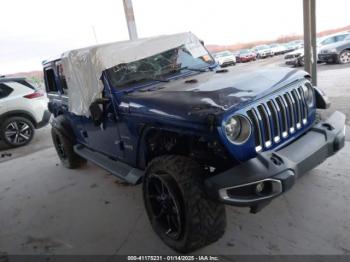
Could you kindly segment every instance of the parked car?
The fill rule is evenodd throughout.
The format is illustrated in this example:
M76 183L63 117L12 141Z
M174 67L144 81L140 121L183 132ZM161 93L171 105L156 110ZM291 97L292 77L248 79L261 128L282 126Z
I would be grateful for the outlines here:
M350 32L340 32L342 33L338 33L327 36L322 37L317 39L317 57L321 48L332 44L344 41L349 37L350 37ZM285 57L286 63L287 65L298 66L303 66L304 64L304 49L302 48L287 54Z
M228 51L222 51L214 54L215 59L219 65L223 67L231 65L235 65L236 63L236 57L232 52Z
M286 49L286 53L291 52L295 50L296 50L295 45L290 43L284 43L286 44L282 44L284 45Z
M291 52L290 52L284 56L285 62L286 65L297 66L304 66L304 49L302 48L303 49L298 49Z
M302 40L295 40L288 43L289 44L293 46L294 50L300 49L304 47L304 41Z
M231 51L232 55L234 55L236 59L236 63L237 63L241 62L239 60L239 51L235 50L237 51Z
M50 117L50 113L47 109L48 100L45 95L23 78L13 77L4 77L0 77L0 138L7 146L14 147L22 146L29 143L33 138L35 130L44 126L48 123Z
M256 54L250 49L242 49L244 50L240 50L237 57L236 58L237 61L242 62L246 62L255 61L256 59Z
M275 43L274 44L270 44L269 46L272 50L274 54L274 55L278 55L285 54L287 52L287 48L284 45Z
M320 62L333 63L346 64L350 63L350 35L343 41L332 44L324 46L320 51L318 55L318 58Z
M306 72L288 68L268 69L239 73L221 69L197 38L191 32L174 35L126 41L66 52L61 56L43 63L50 110L54 116L52 123L52 139L62 164L68 168L78 168L89 159L130 184L143 183L143 195L146 211L153 229L168 246L180 252L189 252L218 240L225 232L226 220L224 204L251 208L252 213L258 212L272 200L292 188L298 178L341 149L345 140L345 115L337 111L327 119L316 121L316 110L328 108L329 104L324 94L310 82L310 76Z
M258 59L269 57L273 56L274 54L271 48L267 45L261 45L254 47L253 50L256 54Z

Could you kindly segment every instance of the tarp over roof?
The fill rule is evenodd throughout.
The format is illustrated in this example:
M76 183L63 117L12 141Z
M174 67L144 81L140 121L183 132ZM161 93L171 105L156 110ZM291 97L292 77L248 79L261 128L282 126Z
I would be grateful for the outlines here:
M66 77L68 87L69 103L69 110L75 114L89 116L89 107L94 100L100 97L103 89L102 83L100 80L103 71L123 63L128 63L143 59L186 44L189 51L195 56L197 56L201 46L200 40L193 34L189 32L184 33L147 38L130 41L124 41L100 45L69 51L62 54L62 62L64 73Z

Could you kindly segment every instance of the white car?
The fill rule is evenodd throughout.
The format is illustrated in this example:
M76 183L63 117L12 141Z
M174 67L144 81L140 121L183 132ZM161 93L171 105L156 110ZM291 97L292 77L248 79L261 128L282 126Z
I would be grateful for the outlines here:
M6 144L11 147L15 147L24 145L30 142L34 135L35 130L44 126L49 122L50 117L50 113L47 109L48 100L45 94L39 91L23 78L18 78L0 77L0 139Z
M218 64L223 67L226 66L231 65L235 65L236 63L236 57L232 52L228 51L220 51L222 52L215 53L214 56L215 59Z
M278 55L283 54L287 52L287 48L283 45L275 43L270 45L269 45L271 49L274 54L274 55Z
M268 57L273 56L274 56L274 53L272 49L267 45L261 45L254 47L253 50L257 55L258 60L259 59Z

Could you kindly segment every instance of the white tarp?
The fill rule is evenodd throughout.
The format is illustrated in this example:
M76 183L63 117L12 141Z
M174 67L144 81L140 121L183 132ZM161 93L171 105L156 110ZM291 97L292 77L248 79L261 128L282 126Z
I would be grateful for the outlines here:
M191 52L194 57L199 57L204 50L198 38L193 33L185 33L147 38L130 41L117 42L108 44L94 46L76 50L68 51L62 55L62 63L68 87L69 103L69 110L75 114L89 116L89 107L94 100L100 97L103 89L102 83L100 79L103 71L113 67L122 63L128 63L143 59L186 44L187 49Z

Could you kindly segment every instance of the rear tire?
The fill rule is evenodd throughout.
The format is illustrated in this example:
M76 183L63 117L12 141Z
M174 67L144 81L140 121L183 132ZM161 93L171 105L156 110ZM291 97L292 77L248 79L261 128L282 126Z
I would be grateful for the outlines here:
M29 143L33 138L35 131L34 125L29 119L22 117L10 117L6 119L0 125L0 136L6 145L12 148L15 147L23 146Z
M57 153L62 163L66 168L73 169L78 168L84 164L86 163L86 159L83 158L78 155L74 152L74 144L57 129L52 127L51 131L52 139Z
M156 158L148 165L144 178L143 187L144 203L149 219L154 230L167 246L183 253L189 252L207 245L218 240L224 233L226 225L226 217L225 208L223 204L216 202L207 197L203 189L203 179L206 174L204 168L194 161L184 156L169 155Z

